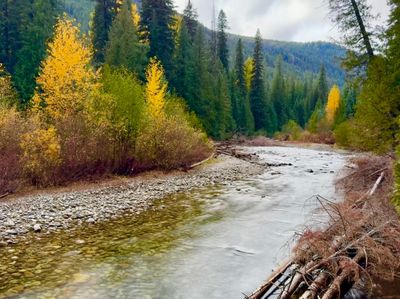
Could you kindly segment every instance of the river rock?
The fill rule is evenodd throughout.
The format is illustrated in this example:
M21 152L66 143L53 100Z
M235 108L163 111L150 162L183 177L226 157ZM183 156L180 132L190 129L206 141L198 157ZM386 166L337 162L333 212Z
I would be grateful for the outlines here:
M42 228L41 228L40 224L36 224L33 226L33 230L36 232L40 232Z

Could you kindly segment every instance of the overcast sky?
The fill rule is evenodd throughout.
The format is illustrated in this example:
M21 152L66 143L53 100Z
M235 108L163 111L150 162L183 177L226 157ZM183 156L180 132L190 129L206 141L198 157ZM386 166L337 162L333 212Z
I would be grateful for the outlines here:
M261 30L262 36L267 39L283 40L288 41L316 41L320 40L329 41L338 37L338 33L335 27L330 21L328 17L328 11L326 0L214 0L217 13L221 8L226 12L230 28L229 32L249 36L254 36L258 27ZM199 20L209 28L211 23L213 0L192 0L193 5L197 9L199 16ZM367 0L374 6L374 12L381 13L381 18L378 22L384 26L388 15L388 7L385 0ZM174 2L178 11L182 12L188 0L175 0Z

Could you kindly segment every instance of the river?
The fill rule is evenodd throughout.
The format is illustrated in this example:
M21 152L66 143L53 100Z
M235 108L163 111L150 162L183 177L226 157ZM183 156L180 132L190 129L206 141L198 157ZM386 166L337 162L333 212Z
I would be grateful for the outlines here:
M316 226L323 215L314 213L319 204L314 195L336 200L334 181L346 162L346 155L338 152L290 147L267 147L263 148L244 148L245 151L256 152L263 162L287 165L267 169L262 175L220 185L171 196L157 202L152 209L138 215L127 215L118 219L94 225L86 225L74 231L60 232L47 236L31 235L30 242L0 249L0 298L194 298L242 298L258 287L278 263L289 254L294 235L308 225Z

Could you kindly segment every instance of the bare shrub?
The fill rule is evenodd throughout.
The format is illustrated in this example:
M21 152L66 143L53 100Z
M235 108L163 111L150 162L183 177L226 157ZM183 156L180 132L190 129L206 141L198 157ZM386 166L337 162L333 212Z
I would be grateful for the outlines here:
M26 125L24 120L16 109L0 106L0 195L14 192L19 186L21 182L20 174L22 170L20 160L21 150L19 146L20 142L21 136L26 130Z
M60 139L60 144L62 161L58 176L62 182L72 181L93 176L101 176L107 173L112 173L114 166L114 154L117 150L111 136L107 126L103 126L99 123L93 123L88 120L83 113L78 113L58 120L56 124Z

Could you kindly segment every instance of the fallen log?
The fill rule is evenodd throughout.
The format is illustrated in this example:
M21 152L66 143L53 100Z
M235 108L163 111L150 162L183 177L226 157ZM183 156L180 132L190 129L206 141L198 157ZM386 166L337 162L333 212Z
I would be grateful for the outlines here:
M340 297L340 293L342 288L342 286L346 280L352 280L353 284L355 282L351 275L354 270L354 268L349 266L343 269L342 268L342 273L337 277L334 280L327 291L323 296L322 299L332 299ZM359 267L359 264L361 260L365 258L365 253L360 251L352 260L352 261L357 268Z
M322 292L327 286L330 276L328 272L323 270L322 270L306 292L299 298L302 299L311 299L316 298L318 294Z
M292 281L286 286L281 294L280 299L289 299L298 288L303 281L304 281L306 276L311 273L310 269L312 269L318 263L315 261L311 261L298 271L296 273Z
M248 299L261 299L269 290L274 285L277 280L283 276L283 275L287 270L287 269L293 265L293 260L291 259L286 261L277 269L276 269L267 281L261 286L252 294L251 295L246 297Z
M207 162L214 158L215 154L215 152L213 152L209 157L201 161L191 165L186 168L187 170L192 169L206 163Z
M368 196L373 196L381 183L384 177L385 173L384 171L383 171L375 183L372 189L369 191Z

